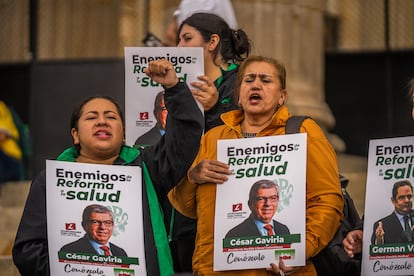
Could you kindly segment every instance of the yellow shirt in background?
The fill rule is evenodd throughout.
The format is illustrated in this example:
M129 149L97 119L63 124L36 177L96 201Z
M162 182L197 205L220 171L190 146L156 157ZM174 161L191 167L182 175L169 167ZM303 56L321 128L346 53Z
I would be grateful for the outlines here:
M0 149L6 154L16 159L20 160L22 157L22 153L20 148L17 142L19 137L19 133L17 128L15 124L11 113L8 107L4 102L0 100L0 132L6 133L7 138L3 141L0 141Z

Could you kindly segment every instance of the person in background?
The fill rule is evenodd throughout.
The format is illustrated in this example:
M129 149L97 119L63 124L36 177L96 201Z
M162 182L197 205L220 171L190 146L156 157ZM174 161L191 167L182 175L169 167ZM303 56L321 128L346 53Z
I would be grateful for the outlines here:
M275 59L261 56L250 56L242 62L237 76L236 101L241 109L227 112L221 115L224 125L218 126L205 133L202 139L199 152L187 174L176 187L169 192L168 196L173 206L180 212L188 217L197 218L197 229L196 246L193 258L193 272L197 275L268 275L270 271L276 275L316 275L316 270L310 259L326 246L334 235L342 219L343 199L339 180L338 166L335 151L328 141L322 129L312 120L304 120L300 132L307 132L306 205L306 267L287 267L281 258L278 264L273 263L266 269L255 269L239 271L213 272L215 199L217 184L223 184L231 173L228 165L217 160L217 140L222 139L240 139L254 137L260 137L285 134L286 121L291 116L285 104L287 99L286 82L286 73L284 65Z
M142 203L145 257L147 275L173 275L173 268L171 254L159 204L167 195L168 191L182 178L192 161L199 147L204 125L204 118L198 106L190 92L185 90L175 90L165 83L165 102L169 112L166 135L162 136L156 145L140 150L124 145L124 116L119 104L109 97L101 96L86 98L72 113L70 128L74 146L63 151L56 159L60 161L114 165L140 166L142 170ZM22 276L45 276L50 275L48 252L47 223L53 223L47 220L46 211L46 171L44 170L33 179L16 236L12 254L14 262ZM159 68L150 63L145 70L146 74L151 76L160 74Z
M147 146L152 145L157 143L158 141L165 133L166 124L168 112L165 105L164 96L164 91L160 91L156 96L154 102L154 108L153 113L155 117L157 122L155 126L145 133L138 137L134 144L134 145Z
M0 100L0 185L8 181L15 181L20 180L21 173L23 168L22 159L22 151L18 144L19 134L18 130L14 122L12 114L5 102Z
M166 31L166 36L167 40L165 43L166 46L176 46L176 39L178 31L178 27L181 25L184 20L193 14L201 12L215 14L219 16L225 20L229 27L233 29L237 29L238 25L234 10L232 4L230 0L182 0L180 3L178 8L174 11L172 19L167 26Z
M125 250L114 244L109 241L113 233L114 221L112 212L105 206L97 204L92 204L85 207L82 216L82 226L86 234L81 238L75 241L65 245L59 250L65 252L81 253L96 254L108 256L127 256Z
M175 89L191 91L196 100L200 102L204 108L205 124L205 131L223 123L220 118L221 114L230 110L239 109L234 99L235 82L239 65L250 53L251 45L246 33L242 29L237 30L231 29L221 17L210 13L195 13L183 21L180 27L177 42L177 47L202 47L204 51L204 75L199 77L200 81L191 83L191 89L188 84L179 82L174 71L168 71L167 77L172 79L176 84ZM166 225L169 230L175 267L177 272L192 272L191 258L194 250L196 228L196 221L183 216L171 208L170 202L166 198L163 203ZM153 63L168 67L172 64L166 64L162 59ZM154 80L162 84L170 80L158 78Z
M291 234L287 226L273 219L274 216L278 208L279 198L279 186L272 180L263 179L255 182L250 189L249 196L248 205L251 211L250 216L241 223L233 228L226 234L226 238L235 237L260 236L269 236Z
M204 71L205 75L197 78L201 81L191 83L193 96L201 103L204 109L206 122L205 131L223 123L220 117L222 113L239 108L234 100L234 85L236 78L239 65L249 54L251 50L251 45L247 34L241 29L235 30L230 28L223 19L216 15L208 13L195 13L183 21L179 29L177 41L177 47L202 47L204 50Z

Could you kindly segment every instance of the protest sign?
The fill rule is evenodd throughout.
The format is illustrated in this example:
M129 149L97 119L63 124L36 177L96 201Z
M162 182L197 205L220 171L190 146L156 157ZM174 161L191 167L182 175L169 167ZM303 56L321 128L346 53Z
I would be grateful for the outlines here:
M414 226L412 203L412 188L409 186L414 184L414 136L409 137L402 137L370 140L369 147L366 191L363 240L362 269L362 275L414 275L414 249L413 234L410 227ZM408 233L405 233L404 214L408 214L409 222Z
M306 141L307 133L284 135L242 139L218 140L218 160L229 164L232 174L225 183L217 186L215 213L214 246L214 270L237 270L269 267L269 263L278 263L279 258L283 258L287 266L300 266L305 265L305 228L306 158L307 146ZM272 234L260 228L266 224L266 220L273 225ZM253 188L262 183L267 183L271 188L259 189ZM274 188L273 183L278 184L278 195Z
M51 275L102 275L146 275L143 230L142 201L142 186L141 169L136 166L104 165L46 160L47 185L46 194L48 244ZM102 241L109 239L108 243L110 252L105 255L105 248L100 248ZM108 210L112 215L108 215Z
M150 79L144 72L149 62L155 60L163 58L168 60L173 64L175 72L181 81L187 83L191 89L190 82L199 81L196 77L204 75L204 69L203 48L199 47L125 47L125 107L126 139L126 144L133 145L138 138L152 130L160 135L160 127L157 123L157 119L155 113L156 103L155 101L157 94L161 93L164 89L160 84ZM200 109L202 109L201 105L199 104Z

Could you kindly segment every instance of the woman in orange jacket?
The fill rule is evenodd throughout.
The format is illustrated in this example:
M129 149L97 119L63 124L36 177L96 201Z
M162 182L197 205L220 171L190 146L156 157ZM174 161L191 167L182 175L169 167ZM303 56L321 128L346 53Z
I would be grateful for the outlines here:
M300 131L307 133L306 204L306 267L287 267L282 260L278 264L270 263L268 268L239 271L229 271L213 272L214 237L214 226L216 191L216 186L225 182L231 173L227 164L217 160L217 140L281 135L285 134L286 121L290 116L288 109L285 105L287 96L286 85L286 75L284 66L276 60L259 56L250 56L241 64L237 78L236 99L241 109L227 112L220 116L225 124L214 128L204 134L198 154L186 176L169 194L169 198L173 206L184 215L197 219L197 229L196 246L193 257L193 272L198 275L316 275L316 270L310 259L325 247L336 232L342 216L343 200L338 175L338 166L335 152L319 126L312 120L304 120Z

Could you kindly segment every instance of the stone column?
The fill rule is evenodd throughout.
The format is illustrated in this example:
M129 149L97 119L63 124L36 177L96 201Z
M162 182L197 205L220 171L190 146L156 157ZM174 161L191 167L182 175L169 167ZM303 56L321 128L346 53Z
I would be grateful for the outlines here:
M0 62L3 63L22 62L26 62L30 60L29 43L29 18L28 14L29 8L29 1L16 0L14 1L0 1L0 23L1 27L0 32Z
M239 26L247 32L253 43L253 53L277 58L285 64L287 72L288 106L292 114L301 114L308 115L315 119L325 131L331 142L337 151L341 152L345 151L345 144L340 138L327 131L335 125L335 119L329 107L325 101L324 86L324 30L323 26L324 6L324 0L234 0L233 2Z

